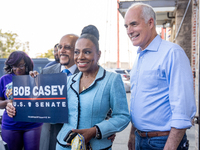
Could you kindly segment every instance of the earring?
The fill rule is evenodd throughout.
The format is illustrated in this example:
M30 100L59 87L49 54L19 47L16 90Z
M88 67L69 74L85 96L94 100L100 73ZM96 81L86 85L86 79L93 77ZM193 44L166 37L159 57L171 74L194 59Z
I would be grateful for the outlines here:
M11 69L11 74L13 71L11 67Z

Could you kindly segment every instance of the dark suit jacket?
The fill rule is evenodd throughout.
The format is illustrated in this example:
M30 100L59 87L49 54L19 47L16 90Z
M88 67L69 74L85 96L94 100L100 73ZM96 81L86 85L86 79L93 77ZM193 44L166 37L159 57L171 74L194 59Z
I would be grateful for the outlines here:
M59 123L61 124L56 124L44 123L42 127L42 129L40 139L40 150L55 150L57 141L57 135L61 128L62 128L63 124ZM40 73L43 74L48 74L61 73L61 65L62 64L58 63L56 64L55 64L46 68L43 68L42 72ZM77 68L74 73L74 74L79 72L78 68Z
M55 64L46 68L43 68L42 72L40 73L43 74L47 74L60 73L61 71L61 65L62 64L59 63ZM74 73L74 74L79 72L78 68L77 68Z
M55 61L52 61L47 64L46 65L44 68L46 68L53 65L59 63Z

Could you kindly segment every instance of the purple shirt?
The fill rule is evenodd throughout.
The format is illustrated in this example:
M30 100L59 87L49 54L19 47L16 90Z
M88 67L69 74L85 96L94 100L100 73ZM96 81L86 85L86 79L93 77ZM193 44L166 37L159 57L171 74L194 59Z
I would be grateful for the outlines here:
M8 116L6 111L5 110L3 115L2 122L2 129L11 130L18 130L31 129L39 126L43 124L41 123L25 122L14 121L13 118L12 118ZM9 94L10 93L12 94L12 76L16 75L14 74L7 74L3 76L0 79L0 97L4 98L5 100L8 99L12 99L12 95Z

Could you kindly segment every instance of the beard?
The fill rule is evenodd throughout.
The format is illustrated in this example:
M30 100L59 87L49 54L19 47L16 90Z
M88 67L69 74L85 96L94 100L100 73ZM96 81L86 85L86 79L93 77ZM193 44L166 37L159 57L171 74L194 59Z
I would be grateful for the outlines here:
M68 66L70 62L70 60L67 62L62 62L64 63L60 62L61 65Z
M69 61L68 63L60 63L61 65L68 66L69 65Z
M58 56L54 56L55 60L55 61L59 63L59 57Z
M54 60L59 63L60 61L58 57L57 59Z
M69 56L70 55L64 55L68 58L64 58L66 59L59 58L60 64L66 66L70 65L70 59L72 61ZM64 60L64 61L63 62L63 60Z

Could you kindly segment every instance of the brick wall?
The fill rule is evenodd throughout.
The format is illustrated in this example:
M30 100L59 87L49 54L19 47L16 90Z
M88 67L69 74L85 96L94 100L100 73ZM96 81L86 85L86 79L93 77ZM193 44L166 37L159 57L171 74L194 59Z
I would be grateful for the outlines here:
M196 68L197 54L197 8L194 2L192 2L192 29L191 34L192 38L191 51L191 66L194 78L193 81L194 79L194 89L195 87Z
M190 0L180 0L177 2L178 6L176 13L176 22L175 20L176 26L176 34L178 31L180 25L181 27L179 31L178 35L175 42L183 48L191 62L191 34L192 26L191 28L192 20L192 6L191 2L190 4L184 19L181 25L181 22L182 20L187 7L188 1Z
M191 47L191 66L194 77L194 83L195 95L197 110L197 114L196 114L198 117L199 107L199 55L198 51L199 45L198 37L199 37L198 33L199 27L198 29L199 23L199 11L198 7L197 2L196 0L192 0L192 25L191 38L192 36L191 42L192 40ZM195 150L199 150L199 125L196 124L195 127Z

